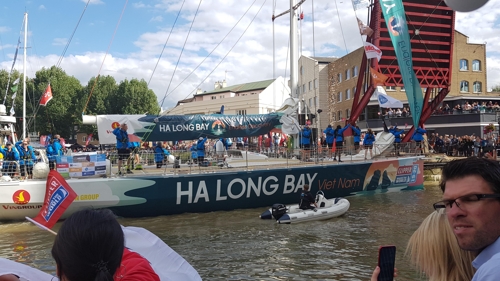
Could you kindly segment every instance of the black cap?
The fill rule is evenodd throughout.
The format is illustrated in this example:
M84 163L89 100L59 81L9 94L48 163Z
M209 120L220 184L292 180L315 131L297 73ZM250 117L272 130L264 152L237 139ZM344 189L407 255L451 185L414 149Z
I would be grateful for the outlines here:
M13 144L11 142L7 142L6 145L6 146L11 145Z

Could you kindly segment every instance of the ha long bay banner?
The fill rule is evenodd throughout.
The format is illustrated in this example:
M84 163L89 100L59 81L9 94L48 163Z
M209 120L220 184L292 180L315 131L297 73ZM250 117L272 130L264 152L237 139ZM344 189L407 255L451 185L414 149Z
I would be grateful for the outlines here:
M413 68L410 38L403 5L402 0L385 0L383 1L379 1L382 9L383 15L388 27L390 37L393 44L403 81L410 108L414 126L417 128L419 123L423 104L423 97L422 90Z
M114 129L119 127L121 123L125 123L129 126L127 131L130 142L153 141L167 141L190 140L198 139L200 137L214 138L259 136L268 133L272 130L281 127L280 121L282 114L272 113L270 114L244 115L223 115L219 114L209 115L169 115L165 116L149 115L98 115L96 118L100 144L116 144L116 137L113 133ZM84 124L91 124L89 123L84 120Z

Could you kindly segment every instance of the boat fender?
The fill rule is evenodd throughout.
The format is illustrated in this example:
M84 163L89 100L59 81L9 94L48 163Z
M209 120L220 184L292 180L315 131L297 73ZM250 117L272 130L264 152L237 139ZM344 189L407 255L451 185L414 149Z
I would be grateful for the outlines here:
M336 204L342 199L344 198L341 197L337 197L336 199L335 197L334 204Z

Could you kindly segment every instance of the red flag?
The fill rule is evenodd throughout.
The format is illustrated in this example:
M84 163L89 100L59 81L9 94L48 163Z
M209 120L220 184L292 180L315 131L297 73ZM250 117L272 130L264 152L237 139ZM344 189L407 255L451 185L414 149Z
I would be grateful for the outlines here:
M85 146L89 146L88 145L92 138L93 134L91 134L93 133L89 134L87 139L86 142Z
M39 213L33 220L50 229L53 227L65 211L75 199L77 195L61 175L55 170L51 170L49 173L46 184L46 191L43 205Z
M46 106L48 102L52 99L52 91L50 85L51 84L49 84L46 89L40 100L40 105L45 106Z
M304 19L304 15L303 12L301 12L299 20L303 20Z
M335 153L336 149L336 140L334 140L332 148L332 153Z

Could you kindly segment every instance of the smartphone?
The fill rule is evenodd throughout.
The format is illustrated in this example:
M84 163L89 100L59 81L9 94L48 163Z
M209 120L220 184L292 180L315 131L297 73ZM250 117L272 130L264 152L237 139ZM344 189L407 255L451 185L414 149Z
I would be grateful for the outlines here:
M389 246L380 246L379 250L378 265L380 268L380 273L378 276L378 281L393 281L394 277L395 260L396 252L396 247L391 245Z

